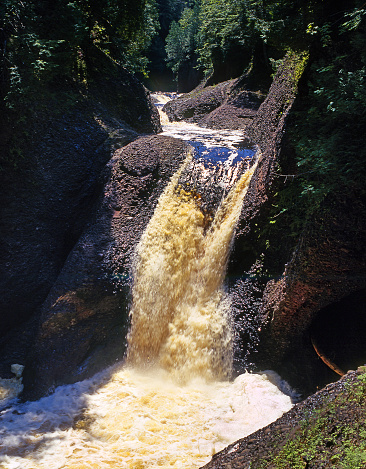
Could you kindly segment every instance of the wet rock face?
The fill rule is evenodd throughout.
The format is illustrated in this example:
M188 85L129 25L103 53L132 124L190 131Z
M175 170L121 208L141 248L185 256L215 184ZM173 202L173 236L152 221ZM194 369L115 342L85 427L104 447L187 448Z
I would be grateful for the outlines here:
M255 154L255 147L246 150L249 156L245 157L241 156L230 162L226 161L216 160L220 152L231 154L229 149L212 148L206 150L207 156L194 156L180 176L178 182L179 187L195 196L197 203L207 220L212 219L223 198L228 194L230 190L240 178L254 163L257 157ZM214 155L210 160L209 155Z
M263 324L267 324L268 336L262 353L272 349L271 360L283 369L283 375L292 376L308 392L314 391L314 383L324 384L323 378L330 380L337 378L337 374L327 369L326 365L316 355L311 342L315 340L320 350L327 351L326 356L340 368L347 367L344 371L362 364L366 351L366 346L360 347L354 353L350 353L361 332L342 325L341 316L347 322L358 323L366 334L366 328L362 317L366 314L366 309L362 300L366 286L366 259L363 246L366 233L366 210L356 198L352 200L349 193L344 199L325 202L322 208L305 230L297 246L280 279L268 282L264 292L261 313ZM313 338L313 326L326 307L329 324L323 323L323 328L333 330L333 335L343 337L344 352L333 350L330 346L334 339L321 333L319 327ZM352 305L356 298L360 299L357 309ZM306 375L300 371L304 366L308 368ZM344 306L337 305L341 300Z
M27 360L24 374L25 398L37 398L52 390L56 385L78 381L123 358L128 327L129 293L131 284L130 271L134 249L152 214L158 198L165 186L186 156L187 146L184 142L168 137L151 136L140 138L116 152L108 166L109 178L95 213L90 219L87 227L68 257L42 308L35 340Z
M194 88L199 85L200 81L203 79L203 75L202 71L198 70L197 67L198 63L196 58L194 58L182 63L178 71L177 80L177 93L183 93L190 92Z
M350 226L355 226L356 212L360 215L359 208L355 208L354 214L340 213L325 220L323 214L319 212L319 220L312 225L312 230L305 234L294 252L293 242L282 249L283 269L278 272L279 280L270 280L258 274L261 268L257 253L248 250L248 239L270 201L275 186L286 123L297 93L297 83L303 71L307 54L288 54L277 74L266 98L259 108L260 101L258 97L239 89L237 81L227 82L218 86L201 89L168 103L165 108L171 119L178 120L188 116L192 121L204 123L209 127L222 126L236 128L236 118L240 114L247 141L256 143L260 148L262 155L244 201L228 272L229 289L233 299L233 312L241 339L237 345L244 353L238 352L238 363L243 362L243 354L258 369L274 368L295 384L307 395L317 386L332 379L324 372L325 381L319 381L322 366L311 345L308 330L317 312L331 302L339 299L354 289L364 288L359 281L354 282L349 273L354 270L360 279L364 279L362 254L356 255L352 246L361 253L357 239L363 239L362 230L356 230L355 238L343 241L344 235L336 226L346 226L342 220L349 220ZM205 179L203 169L196 163L192 164L188 176L184 175L183 186L197 188L200 194L204 194L200 204L208 211L216 206L220 197L220 190L212 192L210 178L215 179L215 172ZM208 109L210 102L217 107L213 110ZM329 271L333 272L334 279L329 281ZM335 208L329 208L327 212L332 213ZM281 239L274 242L282 243Z
M76 109L64 118L55 119L39 140L37 147L32 147L25 163L26 167L16 172L3 175L3 181L1 197L1 235L3 246L1 254L0 297L0 336L3 337L24 322L28 320L45 299L62 266L70 250L80 234L88 213L94 201L100 185L99 174L111 155L108 145L104 146L109 134L90 116L86 117L86 109ZM137 133L130 131L125 134L125 140L136 138Z
M93 72L86 96L76 90L70 90L67 104L61 95L56 94L46 108L42 107L34 114L31 127L27 129L29 135L23 158L17 171L2 172L0 193L1 207L0 227L1 235L0 279L0 376L10 376L10 364L23 361L32 336L31 330L36 321L35 317L53 285L70 251L76 243L86 224L93 206L103 186L100 174L116 149L136 139L140 132L157 132L160 128L159 117L144 87L126 71L114 65L108 79L100 70ZM98 66L103 67L98 58ZM1 150L5 152L2 141Z

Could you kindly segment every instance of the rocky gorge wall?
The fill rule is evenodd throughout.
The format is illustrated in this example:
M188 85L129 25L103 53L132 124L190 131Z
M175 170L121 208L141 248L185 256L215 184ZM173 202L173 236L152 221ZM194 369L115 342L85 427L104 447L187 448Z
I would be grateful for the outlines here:
M45 93L34 105L30 127L21 129L24 141L23 156L15 170L10 168L1 171L1 199L0 312L0 377L11 377L10 368L11 363L24 363L38 326L38 320L41 307L58 276L68 256L94 212L94 207L105 182L103 170L116 149L134 140L142 133L154 133L160 129L159 117L146 89L124 69L117 66L102 54L94 56L97 66L91 66L91 77L87 88L70 89L56 94ZM1 152L5 152L11 143L2 128Z
M274 369L287 379L305 396L339 376L326 363L330 363L326 356L335 357L348 369L362 364L365 357L362 345L354 346L350 343L361 342L361 333L348 332L348 344L343 340L344 347L343 357L339 346L329 347L330 336L320 332L317 320L327 313L329 324L341 323L341 310L351 318L351 310L358 310L358 320L353 316L349 321L359 325L359 330L366 331L362 318L365 314L362 300L354 307L357 298L363 298L365 286L365 259L363 246L365 237L365 208L357 193L339 191L340 195L326 199L296 238L291 233L293 220L287 218L288 224L270 218L270 212L277 203L276 197L296 175L294 152L286 132L291 112L301 84L300 95L307 92L301 81L309 56L307 51L288 53L277 73L265 99L259 91L242 89L245 78L234 80L215 86L201 87L168 103L164 108L171 120L185 119L215 128L225 125L229 128L243 129L243 146L259 145L262 155L245 199L228 268L227 282L233 301L233 311L237 328L237 367L248 366L255 370ZM268 231L268 223L277 223L278 230ZM330 312L333 304L333 319Z
M247 89L243 84L241 79L232 79L213 86L205 86L204 82L191 92L178 97L165 105L163 109L171 121L180 121L193 122L208 128L219 129L229 128L233 130L246 128L255 114L264 98L264 93L260 90L255 90Z
M288 119L297 93L297 86L306 65L307 53L288 55L276 76L266 99L245 131L248 138L260 145L263 155L244 203L232 259L232 276L238 276L238 265L246 263L247 273L233 288L237 308L242 317L248 314L243 339L247 342L252 330L257 329L249 340L256 342L254 353L249 354L257 369L274 368L306 396L331 380L338 379L336 374L319 357L319 350L315 351L313 343L319 339L321 350L326 350L330 357L334 356L347 366L356 367L363 364L365 359L364 346L353 352L353 362L347 351L336 353L337 345L330 350L324 335L315 336L312 326L323 310L343 299L344 315L350 315L347 309L352 308L353 295L365 290L366 260L364 254L364 247L366 214L365 207L357 193L339 191L334 197L328 197L319 207L312 219L308 221L297 239L287 235L291 228L284 225L272 239L268 238L267 244L279 246L271 252L276 259L266 260L259 251L248 253L259 241L255 238L268 221L268 208L276 204L274 196L286 186L287 177L282 172L284 168L293 166L294 152L285 133ZM351 349L354 341L360 341L357 332L344 348ZM365 309L361 306L358 313L365 317ZM334 321L329 314L328 321ZM361 318L357 323L363 323Z

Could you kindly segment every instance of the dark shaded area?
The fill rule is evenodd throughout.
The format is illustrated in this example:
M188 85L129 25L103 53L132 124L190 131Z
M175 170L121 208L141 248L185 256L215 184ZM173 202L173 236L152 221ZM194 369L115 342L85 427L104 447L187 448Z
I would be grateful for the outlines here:
M195 57L182 63L179 69L176 80L177 83L176 88L177 93L188 93L197 87L204 78L204 74L198 67L197 58Z
M246 47L233 44L231 48L225 52L218 47L214 49L213 62L213 70L206 82L206 86L216 85L225 81L239 77L239 83L244 89L267 92L272 82L273 70L269 61L269 57L279 59L283 57L283 52L270 47L261 41L255 44L254 48L246 46Z
M172 21L178 20L185 5L183 2L167 0L157 0L158 14L159 23L160 27L157 34L153 37L147 53L147 57L149 61L149 76L142 78L143 83L152 91L177 91L177 84L173 72L167 65L167 54L165 48L165 41L169 31Z
M251 57L251 52L240 46L233 44L229 50L224 51L218 47L214 48L212 55L213 69L207 83L209 86L218 84L231 79L236 78L242 75L244 71L244 69L250 61Z
M263 292L263 300L258 312L262 320L261 338L256 363L261 366L273 368L306 396L330 380L338 379L338 375L326 367L316 355L311 344L309 329L324 308L338 308L337 303L348 297L353 298L353 292L363 290L366 282L364 244L366 226L365 222L366 218L363 204L349 194L340 199L336 198L327 200L304 230L294 249L292 256L285 266L281 277L267 282ZM361 313L362 307L355 309Z
M310 334L319 348L329 360L346 372L366 363L366 290L362 290L351 294L337 302L326 307L319 311L311 326Z
M23 363L30 343L30 330L34 324L34 315L38 315L41 306L57 278L64 263L89 220L104 183L102 171L115 149L137 138L139 132L154 132L160 129L159 117L144 87L124 69L117 66L104 55L96 53L95 60L98 64L98 69L91 67L91 81L87 94L76 86L67 92L61 90L58 95L45 93L45 96L32 104L32 125L23 129L24 133L21 145L24 153L17 169L9 168L1 172L0 211L1 246L0 261L0 375L6 378L10 373L10 364L16 362ZM9 141L3 139L1 151L8 151Z

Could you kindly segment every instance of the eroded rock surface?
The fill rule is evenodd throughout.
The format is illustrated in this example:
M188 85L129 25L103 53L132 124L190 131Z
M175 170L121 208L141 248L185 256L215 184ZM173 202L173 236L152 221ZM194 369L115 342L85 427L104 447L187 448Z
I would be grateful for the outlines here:
M110 61L96 50L96 66L86 90L70 89L68 93L62 92L53 94L50 102L36 102L31 127L24 130L27 134L23 157L20 161L18 170L1 171L1 215L0 220L1 242L0 267L0 377L11 377L10 367L11 363L23 363L36 326L36 318L68 255L80 236L103 186L103 181L100 174L116 149L136 139L140 133L152 133L160 130L159 117L146 89L130 74ZM0 141L1 151L6 151L7 139Z
M253 177L244 203L228 274L230 279L237 277L232 283L233 307L240 323L242 339L238 344L238 348L246 349L246 345L249 341L256 351L249 356L256 369L274 369L307 396L318 387L338 378L319 358L312 345L312 323L322 310L358 291L364 291L366 284L366 262L364 248L366 225L365 207L356 194L347 193L325 200L308 222L297 240L286 236L268 239L268 244L277 244L277 260L272 261L275 271L263 273L263 259L268 268L269 263L260 252L254 252L258 245L258 227L266 221L266 211L273 202L273 194L280 186L278 180L283 148L283 138L287 119L296 95L296 81L293 77L299 77L304 64L304 56L288 56L276 76L266 99L245 131L248 138L260 146L263 156ZM348 307L344 302L344 315L352 304L351 296Z
M243 89L239 86L241 80L237 79L227 81L214 86L210 86L206 87L200 86L191 92L167 103L163 109L167 114L171 121L179 121L184 120L188 122L192 122L215 129L244 129L253 118L263 99L263 94L260 92L256 92Z
M331 364L347 371L349 366L362 365L366 352L365 347L358 347L353 353L354 343L362 332L353 331L343 343L344 351L340 351L337 345L330 348L326 345L331 339L321 333L313 335L312 324L326 306L329 310L326 322L321 327L331 329L338 316L343 314L346 322L357 321L357 315L352 314L356 307L352 305L353 297L359 291L359 299L357 303L358 315L364 318L366 313L365 298L366 277L366 258L364 248L364 240L366 236L366 210L357 198L351 199L348 194L343 200L334 200L325 202L310 224L305 228L281 277L268 282L264 291L260 314L268 335L263 346L263 356L271 350L271 361L281 364L283 375L296 375L296 380L302 388L311 390L315 383L321 385L332 379L337 379L337 374L327 369L326 365L319 360L311 342L317 341L321 355L324 348ZM343 305L337 313L337 302L343 299ZM359 325L365 333L365 324L361 321ZM331 313L334 304L334 321ZM338 332L333 327L333 335ZM322 336L326 342L322 346ZM342 337L342 330L337 333ZM345 325L344 335L347 329Z
M95 213L89 220L88 226L71 252L42 308L35 340L27 360L24 374L25 394L26 398L37 398L54 389L56 385L78 381L124 357L128 324L129 289L131 284L130 271L134 249L153 212L157 199L172 175L176 171L186 155L187 147L182 141L162 136L142 137L116 152L108 167L110 176Z

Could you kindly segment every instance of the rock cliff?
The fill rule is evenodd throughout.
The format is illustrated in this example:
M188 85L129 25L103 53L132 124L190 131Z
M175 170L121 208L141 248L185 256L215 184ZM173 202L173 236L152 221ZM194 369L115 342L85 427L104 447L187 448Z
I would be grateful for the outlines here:
M94 57L96 65L91 64L90 80L87 88L72 88L52 93L46 91L33 105L30 126L22 129L23 157L19 160L17 169L8 168L1 171L1 200L0 311L0 377L11 377L10 364L23 363L37 325L37 318L42 304L48 295L68 256L83 231L104 184L101 172L116 149L135 139L142 133L153 133L160 129L159 118L146 90L135 78L122 68L117 66L103 55ZM9 129L2 129L4 137L1 142L1 152L10 151Z
M366 212L365 205L356 192L338 190L336 194L325 199L304 226L298 238L291 238L291 227L283 223L276 235L274 230L265 234L265 227L268 222L268 209L276 204L275 195L285 187L287 176L281 174L282 168L293 165L294 157L292 148L285 133L291 109L296 97L297 85L306 64L306 54L290 54L284 61L274 80L266 99L245 131L248 138L259 145L263 155L245 200L229 269L229 278L240 278L235 282L231 282L235 309L240 325L242 338L237 347L245 350L248 340L255 350L247 362L254 362L256 369L275 369L306 395L338 377L326 357L319 350L330 350L328 342L330 338L320 332L316 324L317 318L322 317L324 308L334 309L334 315L328 314L328 322L337 321L337 315L347 315L355 300L355 295L363 297L366 284L366 260L363 249L366 226ZM364 363L365 348L360 346L352 354L333 347L330 354L351 368ZM271 255L263 254L266 249L259 237L267 237L267 245L275 246ZM359 340L359 332L349 335L348 349L353 348L352 343ZM365 315L365 307L357 307L359 319ZM362 320L353 318L349 320L363 325ZM314 351L314 342L320 342L318 350ZM295 222L290 218L286 220L290 224ZM337 305L342 300L342 309ZM365 325L360 328L365 332Z
M363 306L354 307L357 298L364 298L366 263L363 247L366 227L365 206L356 192L338 190L337 194L324 200L304 226L297 237L293 237L291 225L297 222L290 217L270 218L270 212L276 205L276 196L296 174L294 151L286 131L290 118L296 126L293 110L300 82L300 98L307 90L301 80L309 56L307 52L290 52L284 59L263 102L261 93L244 90L245 77L215 86L201 87L167 104L164 108L172 120L187 120L211 127L242 128L244 145L258 144L262 155L245 199L228 268L227 283L233 299L233 309L237 330L236 364L239 368L251 366L257 370L271 368L277 371L306 395L338 377L331 367L327 367L327 354L336 357L346 369L363 364L365 350L360 346L350 346L355 342L360 342L360 333L348 331L347 352L340 353L340 347L330 345L331 337L321 332L320 322L325 323L324 315L330 323L342 323L340 317L355 309L358 313L349 321L358 324L360 330L366 331L362 318L365 314ZM278 230L268 230L268 223L277 223ZM335 337L340 336L333 327Z

